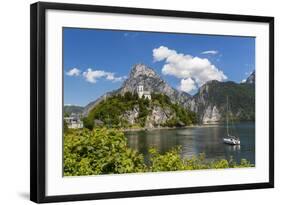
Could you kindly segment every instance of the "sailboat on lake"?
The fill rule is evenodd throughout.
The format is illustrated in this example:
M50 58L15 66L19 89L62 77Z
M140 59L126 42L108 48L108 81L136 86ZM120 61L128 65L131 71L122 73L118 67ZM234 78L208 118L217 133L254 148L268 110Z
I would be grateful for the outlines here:
M230 145L240 145L240 140L238 136L231 135L229 132L229 115L228 117L229 113L228 99L228 95L227 98L227 112L226 116L227 128L227 137L226 135L223 139L223 142Z

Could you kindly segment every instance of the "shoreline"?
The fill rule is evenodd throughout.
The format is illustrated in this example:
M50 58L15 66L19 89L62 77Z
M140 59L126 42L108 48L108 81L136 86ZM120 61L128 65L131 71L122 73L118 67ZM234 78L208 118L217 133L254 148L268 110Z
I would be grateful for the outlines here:
M127 128L119 129L124 132L143 131L148 131L161 130L165 130L182 129L192 128L209 127L213 127L221 125L224 125L222 124L205 124L201 125L191 125L179 127L154 127L148 128L144 127L140 128Z
M141 131L148 131L161 130L165 130L182 129L195 128L212 127L216 127L226 125L223 123L208 123L204 124L198 124L185 126L179 127L153 127L149 128L145 127L133 128L121 128L120 130L124 132L128 132ZM248 121L247 121L245 122L250 122Z

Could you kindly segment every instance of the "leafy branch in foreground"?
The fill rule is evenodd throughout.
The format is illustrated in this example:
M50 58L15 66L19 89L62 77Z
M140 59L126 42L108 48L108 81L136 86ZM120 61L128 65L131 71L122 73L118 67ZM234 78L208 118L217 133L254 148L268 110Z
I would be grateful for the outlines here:
M144 160L142 155L137 153L136 151L127 147L127 143L123 133L117 131L113 129L98 129L91 131L85 129L73 133L64 135L64 175L68 176L70 175L74 176L83 175L104 174L117 173L123 173L142 172L145 168Z
M236 164L231 160L228 161L224 159L209 162L205 158L205 154L201 154L188 158L181 158L181 150L179 146L161 155L156 149L152 148L149 150L150 156L148 165L145 164L143 155L132 149L127 146L127 141L123 132L113 129L102 128L91 131L86 129L65 133L64 138L64 175L67 176L92 175L102 174L147 172L172 171L185 170L208 169L233 168L240 167L250 167L252 166L249 161L242 159L240 164Z

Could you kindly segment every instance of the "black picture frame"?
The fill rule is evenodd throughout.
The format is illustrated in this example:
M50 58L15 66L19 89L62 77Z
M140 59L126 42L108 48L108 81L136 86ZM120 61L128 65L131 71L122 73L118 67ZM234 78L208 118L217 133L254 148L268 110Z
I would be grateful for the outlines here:
M151 9L118 7L102 6L75 4L55 3L39 2L31 5L30 10L30 200L39 203L84 200L91 200L115 198L148 196L208 192L252 189L269 188L274 188L274 17L237 15L210 13ZM151 190L129 191L120 192L100 193L79 194L71 195L46 196L45 187L46 183L45 179L46 173L45 159L46 155L45 152L46 148L45 137L46 130L45 123L45 105L46 95L45 90L46 86L45 73L45 39L46 11L47 9L74 11L98 12L107 13L116 13L136 15L142 15L174 17L202 19L228 20L233 21L262 22L269 25L269 110L269 181L261 183L240 184L186 188L178 188Z

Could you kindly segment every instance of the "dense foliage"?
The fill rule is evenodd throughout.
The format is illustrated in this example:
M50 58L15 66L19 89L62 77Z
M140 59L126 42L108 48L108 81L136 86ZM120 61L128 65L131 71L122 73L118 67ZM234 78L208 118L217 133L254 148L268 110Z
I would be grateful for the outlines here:
M224 159L210 162L205 159L205 155L203 154L189 158L181 158L180 154L181 152L180 148L175 148L170 151L160 155L153 147L149 152L150 154L149 162L145 164L143 156L136 151L130 148L128 148L126 139L123 132L112 129L101 128L103 129L95 129L91 131L87 129L75 130L64 134L64 175L68 176L91 175L102 174L146 172L171 171L184 170L207 169L211 168L215 169L224 168L247 167L253 166L248 161L243 159L239 165L230 160L228 161Z
M127 110L131 110L135 107L134 106L139 104L141 105L145 104L146 99L138 99L138 98L137 94L126 93L124 96L118 95L113 96L109 97L101 102L95 107L91 110L87 117L83 120L85 127L91 129L95 126L98 126L95 124L95 120L99 120L103 122L106 127L127 127L128 125L127 121L121 118L123 117L121 117ZM147 107L143 106L142 107L142 111L140 108L140 112L139 116L142 118L144 117L148 114L147 113L145 109Z
M88 175L99 174L122 173L140 172L144 170L145 166L143 156L135 151L127 147L126 140L123 133L112 129L99 129L91 131L86 129L80 130L64 135L64 175L69 176Z
M109 97L101 102L90 111L88 115L83 121L85 127L91 129L98 126L96 122L97 120L102 122L104 126L112 128L126 128L131 126L123 115L128 111L131 111L138 108L138 116L136 120L135 126L140 127L144 127L147 119L147 116L150 115L152 110L154 106L159 106L164 109L168 109L172 110L175 114L173 118L172 118L164 124L161 124L161 126L181 126L188 125L196 123L196 115L192 112L185 109L181 106L170 101L169 97L163 94L152 94L152 99L150 100L143 98L139 98L137 94L135 93L126 92L123 96L119 94L114 96Z

